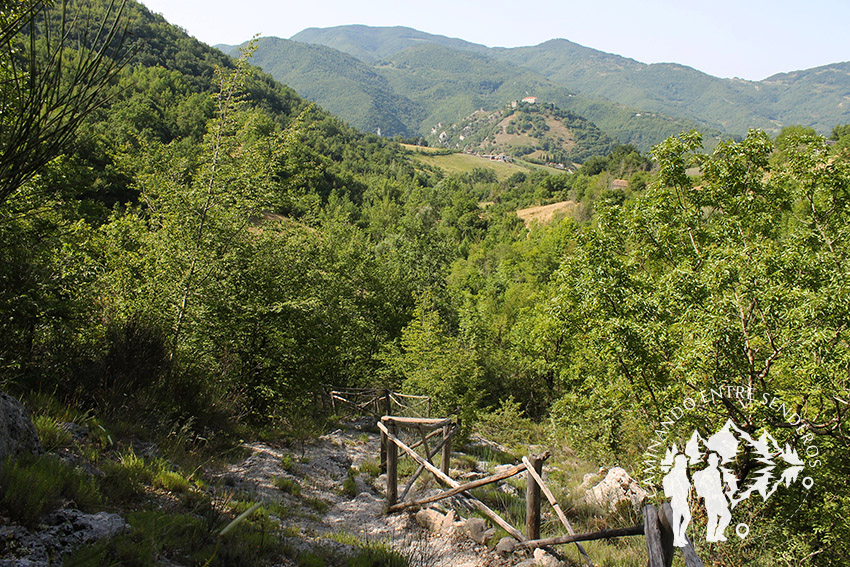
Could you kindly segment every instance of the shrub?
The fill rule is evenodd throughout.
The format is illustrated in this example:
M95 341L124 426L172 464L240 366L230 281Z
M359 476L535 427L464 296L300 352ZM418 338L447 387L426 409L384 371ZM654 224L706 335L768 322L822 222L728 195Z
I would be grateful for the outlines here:
M284 470L291 473L295 466L295 462L293 456L289 453L285 453L280 459L280 463Z

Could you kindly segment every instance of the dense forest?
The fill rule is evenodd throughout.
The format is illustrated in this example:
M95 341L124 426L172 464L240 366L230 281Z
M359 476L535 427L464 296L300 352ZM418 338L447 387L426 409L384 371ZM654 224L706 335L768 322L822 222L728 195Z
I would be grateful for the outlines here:
M805 456L810 487L793 484L767 500L753 497L744 506L754 533L748 538L701 550L708 561L734 565L842 564L850 551L850 466L847 461L850 342L850 127L836 125L830 142L804 126L787 128L775 138L757 130L706 153L696 131L669 138L647 154L603 140L604 155L588 156L575 174L517 173L501 180L483 169L456 175L418 164L401 145L357 131L250 64L251 46L236 60L189 37L135 2L0 2L0 388L22 399L47 433L61 416L81 416L187 454L223 452L240 438L313 436L319 398L328 387L373 386L432 396L439 415L460 409L465 428L496 415L536 425L586 459L623 465L640 478L646 451L667 412L689 396L732 385L781 399L800 418L791 425L764 404L736 405L728 399L677 420L678 433L715 430L729 418L754 436L765 427L778 441ZM27 522L19 481L55 470L7 459L0 474L2 515ZM577 203L570 215L525 226L516 209L564 201ZM126 500L120 470L103 476L100 501L114 506ZM96 561L122 565L129 550L112 549ZM241 556L221 554L218 564L239 564ZM756 464L742 456L737 469L751 472Z

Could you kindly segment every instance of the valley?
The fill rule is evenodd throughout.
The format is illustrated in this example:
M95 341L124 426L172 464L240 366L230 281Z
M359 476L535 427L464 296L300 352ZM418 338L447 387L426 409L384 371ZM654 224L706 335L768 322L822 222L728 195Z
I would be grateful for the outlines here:
M648 65L558 40L527 48L493 48L401 27L348 26L306 29L291 40L259 37L235 57L197 39L136 1L0 2L0 565L51 567L430 567L435 565L577 567L588 563L563 537L573 529L594 535L586 550L599 566L662 565L667 502L704 565L833 567L850 557L850 381L850 143L845 62L756 81L716 79L675 64ZM423 508L416 513L387 514L394 492L386 479L415 477L419 465L477 499L474 509ZM438 481L419 476L409 489L431 505ZM536 485L551 487L547 508L529 479L549 452ZM557 552L511 555L510 550L545 545ZM412 457L408 442L426 455L399 461L394 446ZM228 25L251 10L228 6ZM382 473L379 430L384 433L387 477Z

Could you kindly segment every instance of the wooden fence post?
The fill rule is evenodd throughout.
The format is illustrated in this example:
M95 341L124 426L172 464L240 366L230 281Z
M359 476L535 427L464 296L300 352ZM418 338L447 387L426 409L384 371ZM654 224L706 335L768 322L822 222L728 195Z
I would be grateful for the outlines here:
M387 459L388 439L382 431L381 435L380 456L380 469L381 473L387 473ZM381 391L382 392L384 403L384 415L388 416L391 415L391 402L388 388Z
M396 505L398 498L398 446L393 442L387 441L387 490L388 506ZM397 425L391 420L387 420L387 429L393 436L397 436Z
M384 402L384 415L392 415L392 402L390 394L390 390L384 388L382 395Z
M704 564L697 554L690 539L686 534L685 537L688 544L684 547L680 548L685 560L686 567L704 567ZM672 508L668 501L662 505L661 512L661 516L662 526L670 526L673 518ZM672 544L673 535L671 525L669 536Z
M529 540L535 540L540 538L541 502L541 491L540 487L531 474L527 472L526 475L527 484L526 495L526 535ZM540 455L529 455L528 459L534 470L538 475L542 475L542 469L544 457Z
M387 472L387 459L388 443L388 439L385 433L381 432L380 445L380 471L382 474Z
M673 559L674 547L673 542L674 538L673 533L672 526L668 518L672 518L672 511L671 509L669 517L665 512L663 504L659 512L660 540L665 567L671 567Z
M648 567L671 567L673 558L672 530L665 534L670 529L663 526L659 516L658 509L653 505L647 505L643 507L644 523L644 530L648 555Z
M443 439L445 442L443 445L441 455L441 470L445 475L449 475L451 453L452 451L452 445L450 437L452 433L452 429L450 425L443 426Z

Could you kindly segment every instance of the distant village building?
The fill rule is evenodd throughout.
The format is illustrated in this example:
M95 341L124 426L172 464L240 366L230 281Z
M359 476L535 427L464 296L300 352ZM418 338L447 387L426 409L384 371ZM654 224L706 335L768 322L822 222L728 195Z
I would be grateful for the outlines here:
M536 104L538 101L538 97L534 96L529 96L524 98L523 97L522 102L525 103L532 104Z
M610 189L627 189L629 184L627 180L623 179L615 179L611 182Z

